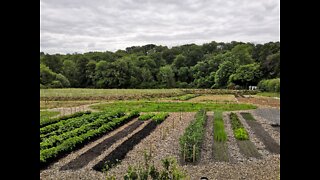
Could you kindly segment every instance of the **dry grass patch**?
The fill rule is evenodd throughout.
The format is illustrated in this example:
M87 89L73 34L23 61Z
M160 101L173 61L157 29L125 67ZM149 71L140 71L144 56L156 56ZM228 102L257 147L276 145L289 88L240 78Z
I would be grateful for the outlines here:
M191 99L187 101L194 102L229 102L236 103L237 101L237 100L234 95L202 95L204 96L199 96Z

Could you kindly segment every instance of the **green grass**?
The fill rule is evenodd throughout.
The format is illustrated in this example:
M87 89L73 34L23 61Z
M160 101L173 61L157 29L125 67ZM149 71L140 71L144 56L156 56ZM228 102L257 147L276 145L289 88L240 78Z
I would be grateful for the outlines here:
M256 121L252 115L253 114L247 113L240 113L245 120L254 121Z
M40 111L40 122L44 120L48 119L59 114L59 112L51 111Z
M117 102L93 105L89 107L98 110L106 110L108 111L116 109L121 109L125 111L131 111L135 110L141 112L193 112L198 111L202 109L214 109L217 111L226 111L245 110L258 108L256 106L249 104L232 104L210 103L203 103L181 102L161 102L141 101L119 101Z
M214 114L214 128L213 132L214 136L214 140L220 142L225 142L227 139L227 135L225 131L224 124L222 117L222 111L215 111Z
M256 95L261 96L272 97L276 97L280 98L280 93L274 92L259 92L261 93L257 93Z

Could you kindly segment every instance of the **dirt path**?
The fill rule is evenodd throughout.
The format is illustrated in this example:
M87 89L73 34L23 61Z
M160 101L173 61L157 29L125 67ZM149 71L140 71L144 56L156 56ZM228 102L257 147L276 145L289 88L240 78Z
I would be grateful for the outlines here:
M212 161L212 157L213 141L213 112L207 112L207 116L206 129L205 135L202 147L201 154L201 159L200 157L201 164L206 164Z

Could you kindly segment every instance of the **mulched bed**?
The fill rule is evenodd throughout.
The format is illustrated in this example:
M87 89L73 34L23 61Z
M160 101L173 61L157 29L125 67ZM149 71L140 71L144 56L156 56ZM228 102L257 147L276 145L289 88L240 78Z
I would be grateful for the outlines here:
M221 142L215 141L213 147L213 157L214 161L219 162L223 162L221 161L228 162L230 161L230 157L227 144L225 142Z
M99 156L105 150L111 146L117 141L125 137L131 133L136 129L142 124L143 124L143 121L137 121L132 124L116 134L104 140L104 141L90 149L86 152L81 155L67 164L63 166L62 166L60 170L79 169L85 166L92 160Z
M105 166L107 163L110 168L116 164L123 159L124 159L127 153L134 148L135 145L139 144L141 140L148 136L157 126L157 124L155 121L151 121L141 130L135 134L125 141L115 149L108 155L102 160L93 167L93 169L97 171L101 171Z
M269 152L279 154L280 152L280 147L275 141L265 130L261 125L261 124L256 121L248 120L247 120L244 115L244 119L245 118L247 123L255 133L256 136L262 141L266 148Z
M255 145L249 140L236 140L238 146L241 154L242 154L246 157L262 158L261 157L261 155L258 151Z
M212 152L214 161L219 162L223 162L221 161L228 162L230 161L230 155L228 150L228 146L226 142L220 142L212 140L214 141L213 144ZM214 125L213 123L213 127L214 129ZM213 120L214 122L214 119Z

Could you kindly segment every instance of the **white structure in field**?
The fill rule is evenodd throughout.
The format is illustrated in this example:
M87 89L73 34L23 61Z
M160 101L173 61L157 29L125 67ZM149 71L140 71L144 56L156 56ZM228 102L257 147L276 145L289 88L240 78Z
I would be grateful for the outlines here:
M257 88L257 86L249 86L249 90L256 90Z

